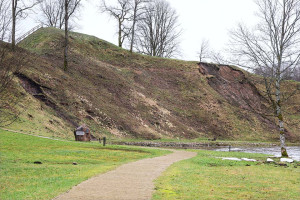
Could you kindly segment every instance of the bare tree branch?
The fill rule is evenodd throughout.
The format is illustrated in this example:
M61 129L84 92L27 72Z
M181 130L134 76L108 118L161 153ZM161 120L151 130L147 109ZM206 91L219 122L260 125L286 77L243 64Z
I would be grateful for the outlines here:
M136 33L135 35L136 27L137 22L141 20L144 13L145 13L146 9L146 5L152 2L150 1L152 0L132 0L130 1L131 13L132 11L130 19L132 21L131 30L130 28L131 32L129 39L130 43L130 50L131 54L133 52L133 48L135 44L135 39Z
M202 62L205 60L203 59L207 59L211 56L209 55L210 53L210 48L209 41L205 39L203 39L200 46L200 51L197 53L199 57L199 61Z
M18 0L12 0L11 4L12 10L11 15L12 13L12 49L15 50L16 40L16 29L17 21L20 19L24 19L28 17L29 11L35 6L39 4L42 0L29 0L25 2L26 1Z
M122 47L125 39L127 38L131 31L127 23L130 19L131 6L130 5L130 0L117 0L116 5L107 5L106 1L104 0L102 0L102 3L100 7L102 13L107 13L111 16L117 20L118 24L118 46L121 47Z
M69 40L69 20L76 11L81 5L81 0L64 0L64 17L65 33L64 50L64 70L67 71L68 69L68 58Z
M45 25L51 27L60 28L58 29L63 29L65 17L64 10L64 0L44 0L40 5L41 16L39 16L39 18L42 17L42 18L38 20Z
M0 0L0 40L2 40L3 41L8 39L9 26L11 22L11 17L10 8L10 4L8 0Z
M143 15L143 19L139 21L138 26L138 31L137 44L136 48L138 52L148 55L152 56L165 57L169 58L174 56L179 53L179 38L181 35L181 30L178 23L178 16L176 12L170 5L167 1L163 0L155 0L153 3L148 5Z

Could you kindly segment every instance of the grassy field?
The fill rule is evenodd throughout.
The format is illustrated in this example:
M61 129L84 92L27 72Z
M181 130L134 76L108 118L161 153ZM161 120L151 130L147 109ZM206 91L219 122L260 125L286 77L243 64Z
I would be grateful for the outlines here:
M293 200L300 199L300 168L299 163L290 164L286 167L273 164L265 164L262 162L255 163L243 161L235 161L223 160L215 157L223 157L254 158L258 160L266 160L266 155L241 153L235 152L224 152L198 151L197 157L174 164L156 181L156 191L153 197L154 200L181 199L188 200L201 199L271 199L269 200L286 199Z
M73 186L97 174L111 170L120 165L132 161L144 158L164 155L167 151L143 149L115 146L103 147L98 143L83 143L63 141L58 141L41 138L4 131L0 130L0 199L7 199L11 200L16 199L44 199L51 199L61 193L65 192ZM43 164L34 164L35 161L39 161ZM79 165L72 165L74 161Z

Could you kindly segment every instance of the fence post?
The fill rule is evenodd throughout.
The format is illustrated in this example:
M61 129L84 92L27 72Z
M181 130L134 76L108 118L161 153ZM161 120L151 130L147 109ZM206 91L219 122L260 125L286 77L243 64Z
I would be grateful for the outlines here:
M106 144L106 137L103 137L103 146L107 145Z

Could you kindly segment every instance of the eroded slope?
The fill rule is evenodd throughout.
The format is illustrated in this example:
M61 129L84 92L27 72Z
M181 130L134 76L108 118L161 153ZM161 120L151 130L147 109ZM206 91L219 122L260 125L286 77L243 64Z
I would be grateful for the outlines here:
M168 137L189 138L205 137L210 138L214 137L219 138L247 140L254 140L259 139L268 140L277 139L275 119L266 116L270 113L261 95L259 86L253 84L247 74L229 66L220 66L193 62L156 58L135 54L131 54L127 51L94 37L75 33L70 34L70 65L67 72L63 71L62 50L63 32L55 29L41 29L22 42L20 46L33 52L34 61L29 63L27 67L21 72L24 76L38 84L47 87L45 95L56 106L52 106L53 112L63 111L71 128L75 124L86 123L91 126L95 136L110 134L116 136L139 137L151 139ZM290 140L299 137L300 133L296 131L299 125L292 124L288 127ZM299 114L295 113L293 120L299 120Z

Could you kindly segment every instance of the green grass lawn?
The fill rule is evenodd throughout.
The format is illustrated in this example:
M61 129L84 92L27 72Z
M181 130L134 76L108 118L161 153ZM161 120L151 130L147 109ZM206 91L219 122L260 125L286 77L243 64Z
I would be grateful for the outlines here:
M41 138L4 131L0 130L0 200L27 199L51 199L69 189L73 186L95 175L101 173L111 170L120 165L128 162L144 158L159 156L168 153L167 151L154 150L133 148L117 146L102 147L99 143L86 143L62 141L58 141ZM43 164L34 164L35 161L39 161ZM79 165L72 165L73 161Z
M217 158L215 157L223 157L254 158L260 160L266 160L266 155L231 152L198 151L198 155L194 158L176 163L170 167L163 174L156 182L156 191L153 197L154 200L169 200L180 199L184 200L207 199L261 199L280 200L278 199L293 200L300 199L300 169L299 162L287 165L289 167L283 167L273 164L265 164L261 162L256 163L243 161L230 161Z

